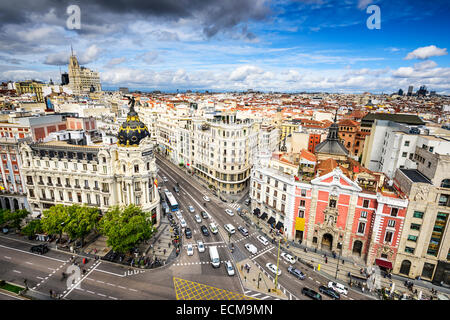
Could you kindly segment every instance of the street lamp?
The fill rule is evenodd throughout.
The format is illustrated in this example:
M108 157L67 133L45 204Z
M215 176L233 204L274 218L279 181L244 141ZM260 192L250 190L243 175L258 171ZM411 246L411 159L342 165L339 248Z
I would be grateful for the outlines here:
M342 243L340 242L338 242L338 245L340 249L339 252L338 260L336 268L335 279L337 279L337 275L339 270L338 268L341 255L342 249Z
M280 236L278 239L278 246L277 263L276 271L275 282L275 286L274 291L278 293L277 286L278 280L277 282L278 278L279 263L280 251Z

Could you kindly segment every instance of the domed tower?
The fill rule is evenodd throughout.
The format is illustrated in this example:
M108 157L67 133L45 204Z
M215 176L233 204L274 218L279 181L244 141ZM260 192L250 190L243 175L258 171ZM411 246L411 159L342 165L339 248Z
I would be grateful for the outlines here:
M130 102L130 109L127 115L127 120L121 126L119 130L118 139L117 144L122 147L126 147L130 146L134 147L138 146L141 140L150 135L147 127L144 123L140 121L139 116L134 108L135 101L133 96L133 98L129 98Z
M149 217L155 226L158 226L160 222L159 197L156 180L157 170L154 152L153 153L154 143L151 141L149 132L146 125L140 121L138 114L134 109L134 97L130 101L130 109L127 116L127 120L122 124L119 130L117 146L115 175L117 179L118 192L120 204L126 206L130 204L134 204L141 207L144 211L149 213Z

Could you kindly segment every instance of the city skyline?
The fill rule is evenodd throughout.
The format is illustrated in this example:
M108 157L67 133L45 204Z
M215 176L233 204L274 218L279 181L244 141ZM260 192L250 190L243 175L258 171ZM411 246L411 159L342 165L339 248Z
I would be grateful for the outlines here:
M104 88L128 87L133 90L157 90L175 92L181 90L243 91L250 89L263 91L357 93L390 93L413 86L415 90L423 85L439 94L450 94L449 40L444 35L450 24L445 18L450 6L444 1L425 3L418 1L372 1L368 0L336 2L323 0L293 1L260 1L197 2L187 1L156 1L146 4L130 1L97 2L92 4L78 0L81 17L80 29L68 30L67 25L67 7L72 4L66 1L56 4L46 1L22 2L13 6L9 3L2 3L2 32L0 36L0 77L1 81L33 79L60 83L60 72L67 71L71 45L81 64L100 73L100 79ZM368 29L366 20L372 15L365 11L369 5L378 5L381 15L381 29Z

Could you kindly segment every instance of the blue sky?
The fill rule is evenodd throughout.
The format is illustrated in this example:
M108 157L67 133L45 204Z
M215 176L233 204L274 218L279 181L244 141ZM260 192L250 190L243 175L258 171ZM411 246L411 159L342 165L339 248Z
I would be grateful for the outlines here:
M0 10L0 80L38 79L59 81L59 69L66 71L71 44L82 65L100 71L103 88L125 86L132 89L173 91L190 89L219 91L257 89L267 91L318 91L356 93L368 91L376 93L386 92L390 93L413 84L415 88L423 84L440 93L450 94L450 58L448 54L450 23L450 2L441 0L428 1L314 0L209 0L155 0L144 3L137 1L62 1L56 5L54 1L38 0L27 3L23 0L17 4L1 2ZM81 30L68 30L66 9L69 4L78 4L81 12ZM370 15L365 10L370 5L378 5L381 15L381 29L367 29L366 22Z

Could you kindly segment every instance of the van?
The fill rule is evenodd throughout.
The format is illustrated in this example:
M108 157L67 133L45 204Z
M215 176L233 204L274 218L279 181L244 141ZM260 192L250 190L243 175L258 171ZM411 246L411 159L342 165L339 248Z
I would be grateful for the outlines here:
M227 230L230 234L234 234L235 233L235 229L233 225L231 224L225 224L224 226L225 230Z
M348 288L343 285L339 283L330 281L328 284L328 288L332 288L333 289L339 293L345 295L349 294L348 293Z
M210 246L209 249L209 253L211 261L212 266L216 268L220 267L220 260L217 248L217 246Z

